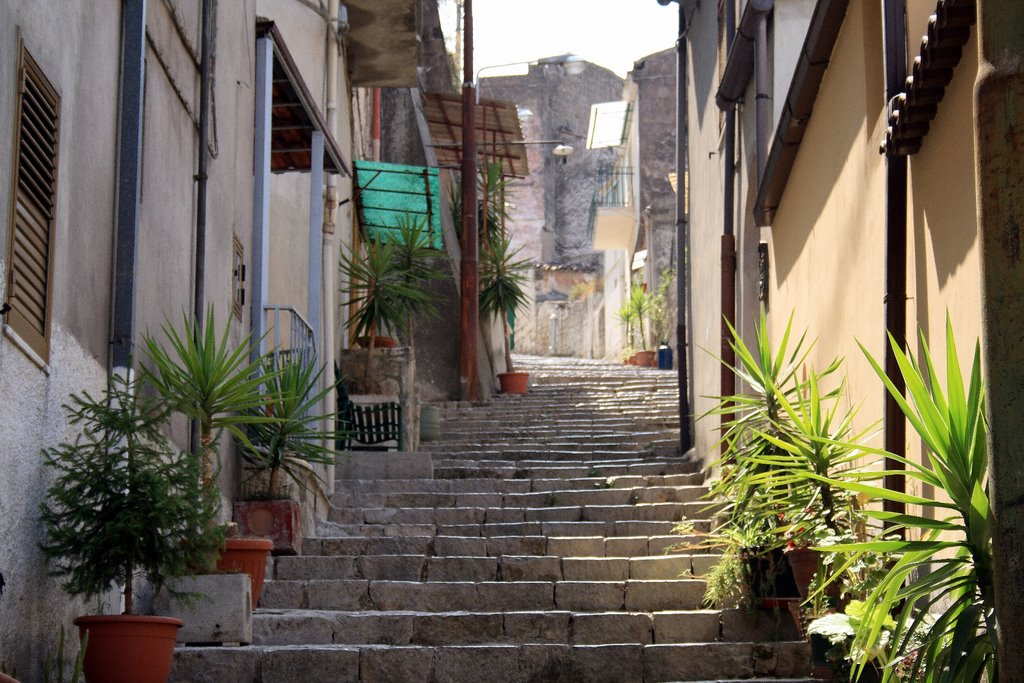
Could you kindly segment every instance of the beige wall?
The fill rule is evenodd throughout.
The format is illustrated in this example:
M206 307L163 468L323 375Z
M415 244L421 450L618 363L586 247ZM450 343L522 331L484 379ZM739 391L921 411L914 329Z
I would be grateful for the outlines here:
M881 416L882 389L857 346L858 339L875 356L882 351L884 316L883 299L885 234L885 162L877 150L884 128L884 87L881 57L882 43L877 1L855 0L850 6L821 87L810 122L770 232L771 256L770 328L776 343L792 313L794 329L818 341L808 361L821 370L836 356L845 357L849 384L846 397L850 405L862 403L861 420L863 427Z

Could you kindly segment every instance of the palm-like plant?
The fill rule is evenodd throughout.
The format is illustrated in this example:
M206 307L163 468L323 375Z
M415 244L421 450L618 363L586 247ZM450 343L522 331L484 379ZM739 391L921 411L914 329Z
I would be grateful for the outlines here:
M320 389L320 381L325 373L325 368L316 369L315 364L288 359L278 368L268 367L264 388L264 402L252 412L258 416L263 414L271 420L250 424L248 441L239 444L243 461L250 469L267 475L265 495L269 498L275 496L280 489L281 475L285 475L301 487L305 485L304 476L310 475L320 482L320 478L311 466L315 464L334 464L337 454L333 447L338 435L333 431L322 431L321 424L335 422L335 415L321 412L322 400L330 393L336 390L336 382Z
M925 339L921 336L923 368L904 352L890 336L890 342L910 397L908 402L887 377L879 364L865 351L869 361L925 445L924 464L876 449L876 453L904 464L905 475L949 496L947 502L889 490L866 482L882 477L886 472L864 472L858 480L828 482L879 501L892 501L922 508L920 514L867 510L866 514L891 526L870 541L837 547L853 554L847 566L867 554L882 553L894 558L891 568L866 600L867 608L854 642L854 651L862 653L858 666L863 667L874 644L878 643L890 613L899 613L892 634L892 660L902 660L911 668L911 681L923 672L924 680L945 683L987 680L993 683L999 679L995 666L996 634L992 572L992 514L987 485L988 457L979 346L975 347L970 373L965 384L950 322L946 322L946 387L943 391ZM897 540L887 535L903 530L910 540ZM895 680L894 667L886 668L885 681Z
M444 275L442 270L434 266L433 261L438 252L431 247L430 234L425 230L426 220L413 218L407 214L398 222L398 238L393 247L394 264L401 274L402 280L407 287L422 293L430 282L442 279ZM411 347L413 343L413 322L416 317L437 317L437 308L434 300L430 295L408 301L404 331Z
M482 315L492 317L501 317L504 341L504 349L507 372L513 372L511 354L509 318L518 310L528 305L528 299L524 289L527 279L525 272L530 266L529 261L517 258L520 249L513 249L511 238L505 235L495 234L488 238L481 253L480 274L479 311Z
M188 316L183 316L183 327L181 335L169 325L162 326L169 349L147 334L142 342L151 365L143 368L143 379L155 389L171 409L197 421L199 434L199 452L205 485L211 486L215 475L214 458L220 433L225 429L243 442L247 441L243 426L264 420L251 412L262 403L261 386L266 379L263 374L264 362L263 358L250 359L251 348L248 337L238 346L230 342L230 324L226 325L219 339L216 334L214 315L210 308L202 331Z

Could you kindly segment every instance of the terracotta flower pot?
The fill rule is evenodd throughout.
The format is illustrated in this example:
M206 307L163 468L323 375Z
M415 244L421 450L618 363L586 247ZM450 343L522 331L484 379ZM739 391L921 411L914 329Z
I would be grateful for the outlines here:
M166 683L170 672L177 631L183 624L182 620L168 617L121 615L82 616L74 621L82 638L88 632L89 638L84 659L83 668L87 683Z
M227 572L244 572L250 576L252 585L252 607L256 608L264 580L267 556L273 548L273 543L270 539L234 538L226 540L226 546L217 565L217 570Z
M636 353L634 357L636 360L635 364L642 367L657 367L657 359L656 352L652 350L644 350Z
M10 676L1 672L0 673L0 683L19 683L17 680Z
M400 342L394 338L386 336L377 336L374 340L374 348L395 348L399 346ZM361 348L369 348L370 343L370 339L367 335L363 337L357 337L355 341Z
M807 548L792 548L786 552L786 557L792 570L797 589L801 598L806 599L809 593L809 587L816 575L819 564L819 555L817 551Z
M509 372L498 374L501 393L508 394L523 394L527 393L527 389L529 374L525 372Z

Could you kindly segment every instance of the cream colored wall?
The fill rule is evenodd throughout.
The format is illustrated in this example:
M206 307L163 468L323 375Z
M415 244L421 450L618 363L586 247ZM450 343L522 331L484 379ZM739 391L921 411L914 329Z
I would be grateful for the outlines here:
M703 2L696 5L688 17L689 65L687 101L688 111L689 197L691 322L689 328L691 359L690 366L694 416L703 415L714 406L714 400L707 397L719 394L719 368L721 308L720 304L721 272L720 263L723 205L723 146L719 112L713 100L719 77L717 66L717 3ZM717 417L694 420L694 439L697 458L709 462L716 459L711 447L716 443Z
M883 350L883 297L885 202L885 163L877 148L885 126L880 20L877 1L863 0L851 2L791 175L771 229L771 283L769 325L776 344L791 313L795 330L818 340L808 362L822 370L834 356L845 357L849 384L846 397L850 405L861 403L861 424L865 426L882 415L882 388L857 346L858 339L875 356Z
M913 336L910 347L919 353L916 328L924 329L932 354L944 358L945 320L947 311L952 321L962 364L968 364L981 327L980 271L974 166L973 109L973 88L977 72L977 41L974 33L964 49L963 57L945 94L919 152L910 158L908 222L908 293L908 338ZM910 444L916 449L918 445L915 437ZM943 372L943 360L938 371Z

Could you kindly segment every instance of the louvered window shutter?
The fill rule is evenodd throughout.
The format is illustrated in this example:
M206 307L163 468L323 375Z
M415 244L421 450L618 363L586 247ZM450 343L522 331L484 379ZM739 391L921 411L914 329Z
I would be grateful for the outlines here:
M44 361L48 361L53 273L53 244L59 132L59 96L28 52L22 49L14 149L16 150L11 230L9 246L7 302L12 306L7 316L8 324Z

